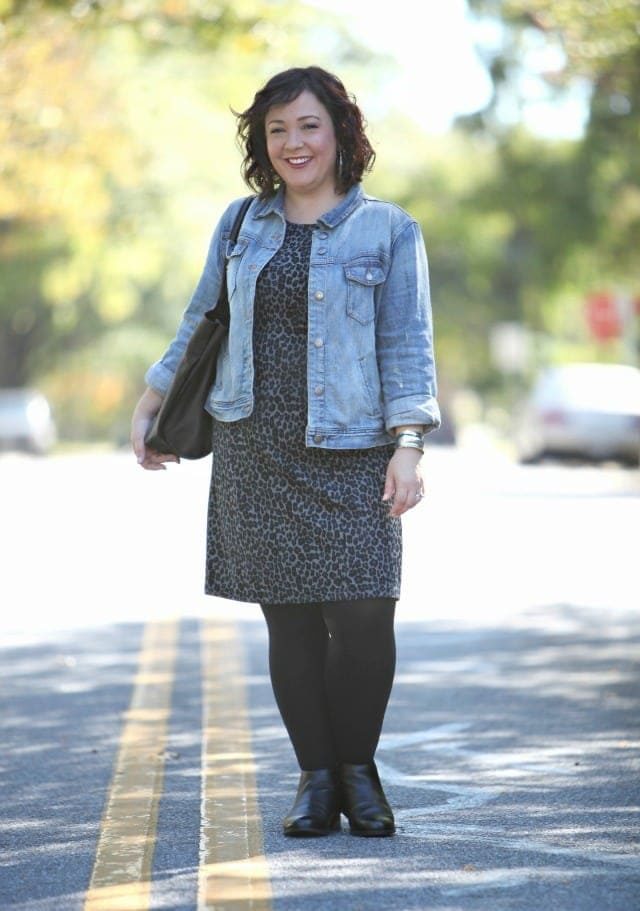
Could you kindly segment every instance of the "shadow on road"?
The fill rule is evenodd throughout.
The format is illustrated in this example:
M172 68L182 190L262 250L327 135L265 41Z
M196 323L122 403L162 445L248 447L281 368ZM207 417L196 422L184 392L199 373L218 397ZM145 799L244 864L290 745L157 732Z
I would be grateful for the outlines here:
M638 836L638 723L640 703L640 623L633 615L610 622L603 615L571 605L553 605L537 611L530 628L453 628L421 622L398 625L399 661L396 682L377 759L398 820L398 837L381 843L343 836L291 847L279 834L279 820L289 807L297 775L282 743L275 714L266 718L270 695L254 691L256 745L261 764L266 838L279 909L304 909L455 908L571 909L632 908L640 882L640 865L634 846Z
M267 673L266 637L262 622L242 620L237 627L247 655L246 691L252 728L265 842L276 911L353 910L435 908L534 911L557 906L566 911L602 911L633 908L640 885L640 867L634 843L638 836L638 719L640 715L640 623L636 616L618 613L615 618L573 605L551 605L537 610L517 628L455 627L445 623L405 622L398 623L399 670L377 758L399 825L396 839L366 840L343 834L305 842L283 839L280 827L295 790L297 770L273 701ZM15 911L82 908L123 718L129 705L142 629L137 623L67 633L60 641L2 651L2 704L3 779L0 807L3 869L0 906ZM153 869L152 908L196 909L200 798L201 682L199 622L182 620Z

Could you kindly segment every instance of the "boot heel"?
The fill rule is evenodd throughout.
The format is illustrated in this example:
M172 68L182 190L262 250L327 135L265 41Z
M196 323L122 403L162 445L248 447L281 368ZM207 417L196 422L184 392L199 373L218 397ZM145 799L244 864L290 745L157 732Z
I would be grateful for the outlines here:
M340 809L339 792L335 770L330 769L302 771L294 804L283 823L283 832L286 837L310 837L323 836L340 829Z
M355 836L370 837L387 837L395 834L395 821L381 784L375 763L371 762L366 764L342 764L339 770L342 798L342 809L349 821L351 834Z

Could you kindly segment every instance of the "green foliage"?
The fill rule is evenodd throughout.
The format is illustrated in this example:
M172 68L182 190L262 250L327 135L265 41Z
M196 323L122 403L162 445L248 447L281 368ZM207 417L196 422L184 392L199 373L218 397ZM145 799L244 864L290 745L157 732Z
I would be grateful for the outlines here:
M54 405L54 414L60 437L67 440L109 440L117 445L124 445L128 439L132 405L142 392L144 371L166 344L167 338L159 331L128 323L101 334L88 344L73 351L49 373L40 377L40 387Z
M234 144L235 124L231 108L244 109L260 82L279 69L323 57L309 51L321 42L326 66L343 61L347 70L360 65L365 56L361 48L316 11L292 0L84 0L75 2L0 2L0 247L0 385L41 384L50 392L65 437L112 432L120 439L145 369L171 337L203 262L210 232L228 199L246 192L239 176L240 157ZM120 340L127 337L145 356L126 358Z
M471 128L479 126L493 135L501 135L508 159L513 132L500 129L494 119L501 96L518 94L518 75L526 65L526 49L532 45L532 35L541 44L560 51L556 67L538 73L539 78L551 89L561 93L566 86L585 79L590 87L589 117L584 138L576 144L569 172L559 161L558 180L552 180L547 202L553 204L558 188L567 183L578 183L584 200L580 207L582 230L577 219L569 219L567 241L586 243L597 247L606 272L619 280L639 282L636 251L640 237L640 157L637 153L640 129L640 0L592 0L586 3L575 0L471 0L471 7L481 13L500 16L505 26L501 45L493 49L490 57L495 75L495 90L493 102L481 117L468 124ZM554 206L554 217L560 214Z
M602 288L636 297L640 296L640 262L636 254L640 241L640 157L637 152L640 135L640 2L633 0L579 2L572 0L471 0L470 6L479 14L501 19L501 40L484 51L494 82L494 97L485 111L459 122L472 135L481 135L496 142L496 170L489 180L478 184L468 203L488 213L508 214L511 222L499 263L495 264L492 286L497 302L493 309L499 319L510 300L514 314L535 330L552 336L555 343L542 346L543 356L554 356L554 352L594 353L584 316L585 296ZM589 86L589 116L584 137L570 142L542 141L526 135L518 124L506 124L499 116L507 97L513 110L526 106L522 75L537 77L559 99L567 87L585 79ZM554 49L554 68L532 70L529 51ZM602 358L628 358L630 354L628 343L594 345ZM541 53L538 59L553 59Z
M259 84L283 67L316 62L338 71L366 106L385 78L385 61L372 56L325 14L296 0L80 0L74 3L37 0L0 0L0 385L40 384L51 396L64 438L126 438L130 411L141 387L144 370L169 340L201 268L211 229L230 197L243 195L232 110L245 108ZM591 291L608 288L640 297L640 155L640 38L637 28L640 3L629 0L470 0L476 14L500 19L499 40L482 50L494 80L494 98L486 110L460 120L448 137L431 138L399 114L369 125L378 160L365 189L403 205L422 223L430 259L441 387L471 385L482 391L499 391L505 380L491 360L489 337L496 322L521 322L531 329L540 360L579 354L613 360L628 354L614 343L599 346L590 339L584 317L584 298ZM590 111L584 138L552 142L527 133L521 123L504 120L505 98L513 111L524 107L523 87L534 76L559 98L577 80L589 85ZM554 68L534 66L531 50L553 49Z

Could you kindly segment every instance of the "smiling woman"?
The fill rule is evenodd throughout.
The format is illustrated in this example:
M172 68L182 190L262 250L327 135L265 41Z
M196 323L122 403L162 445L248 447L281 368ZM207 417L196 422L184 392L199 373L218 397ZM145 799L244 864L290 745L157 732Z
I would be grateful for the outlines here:
M196 325L217 295L226 273L231 321L206 405L213 418L213 462L208 513L206 591L215 596L260 604L268 626L270 670L275 697L301 769L298 794L282 828L286 836L324 836L338 828L344 812L354 836L392 836L396 827L374 761L395 667L394 610L400 593L401 517L423 497L421 462L424 432L439 426L426 252L418 223L399 207L364 194L359 182L374 160L359 108L336 76L313 66L290 69L273 77L237 117L245 181L256 191L235 241L229 235L243 200L232 202L214 233L204 273L169 350L147 373L148 388L134 414L132 440L140 465L154 471L175 457L146 448L144 438Z
M331 119L326 109L310 91L306 91L288 105L277 105L271 108L266 121L267 153L274 169L282 181L288 186L290 198L298 194L316 193L320 207L325 208L320 201L326 198L330 204L335 197L336 138Z
M281 186L286 187L285 206L289 217L296 205L305 211L305 218L313 220L327 210L371 169L376 156L365 133L362 114L356 103L347 96L341 83L317 67L310 67L305 70L297 69L287 71L272 78L263 91L257 93L252 105L238 117L238 131L240 142L246 153L243 164L243 176L248 183L255 185L263 199L274 193ZM315 215L303 203L303 198L309 200L312 193L315 197ZM300 90L298 73L303 73L307 87ZM296 172L303 172L302 180L296 176Z

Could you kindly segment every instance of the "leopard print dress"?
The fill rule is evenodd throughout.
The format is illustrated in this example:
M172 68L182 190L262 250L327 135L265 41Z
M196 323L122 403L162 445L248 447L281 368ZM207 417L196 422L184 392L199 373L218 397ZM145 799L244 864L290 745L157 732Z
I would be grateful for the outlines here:
M307 401L307 316L308 274L313 226L288 223L284 243L260 275L256 290L254 328L254 410L248 418L230 423L214 422L213 461L208 513L206 593L243 602L274 603L306 603L400 596L401 544L401 519L388 516L388 508L381 500L391 448L387 446L356 450L331 450L308 448L305 444Z

